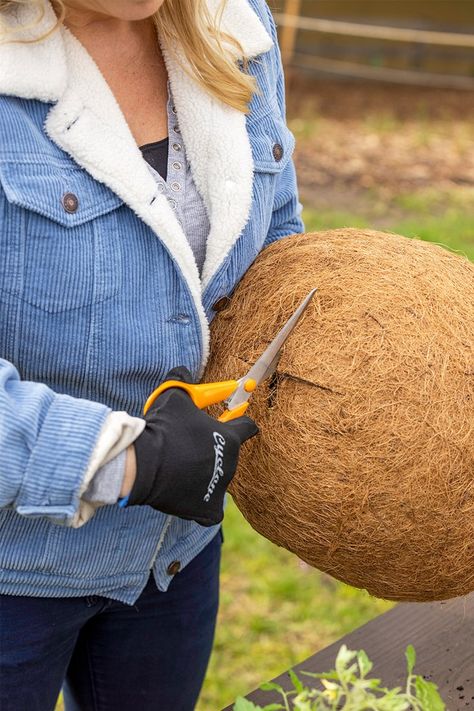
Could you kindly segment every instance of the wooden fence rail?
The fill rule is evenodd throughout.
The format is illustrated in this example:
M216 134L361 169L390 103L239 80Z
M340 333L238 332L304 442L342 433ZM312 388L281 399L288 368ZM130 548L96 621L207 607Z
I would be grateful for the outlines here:
M293 56L291 66L295 68L307 69L342 76L408 85L423 86L438 88L447 88L474 91L474 78L459 75L434 73L384 67L375 67L358 63L324 58L296 52Z
M474 35L458 33L422 30L407 28L388 27L316 18L301 17L290 8L283 13L274 13L275 21L285 27L314 31L322 33L377 39L436 45L443 45L467 48L474 48ZM293 4L296 0L291 0Z
M365 79L407 84L474 90L474 78L466 75L444 74L387 67L375 67L360 63L331 59L299 52L295 54L297 30L303 30L329 34L397 42L403 42L420 45L448 46L458 48L474 48L474 34L468 34L383 26L318 18L300 17L302 0L286 0L283 13L274 13L275 20L280 27L280 43L283 61L287 70L291 67L309 69L329 73ZM292 76L291 71L287 71L287 80Z

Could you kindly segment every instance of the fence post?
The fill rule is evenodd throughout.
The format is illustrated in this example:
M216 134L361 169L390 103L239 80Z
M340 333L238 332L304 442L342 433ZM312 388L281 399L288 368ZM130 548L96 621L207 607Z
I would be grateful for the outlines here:
M280 46L283 64L285 70L286 84L286 89L288 90L292 80L293 73L290 66L294 53L297 30L296 23L292 24L286 21L288 17L292 17L299 18L301 7L301 0L285 0L283 19L283 26L280 37Z

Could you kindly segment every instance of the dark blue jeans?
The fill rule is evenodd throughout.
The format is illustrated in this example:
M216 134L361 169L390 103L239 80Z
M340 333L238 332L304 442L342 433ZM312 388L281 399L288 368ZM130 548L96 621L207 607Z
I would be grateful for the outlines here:
M212 646L218 603L218 580L222 536L218 534L192 562L176 575L166 593L158 591L152 576L137 602L131 606L104 597L54 598L27 597L4 595L0 597L0 711L53 711L62 684L67 711L192 711L195 707L205 674Z

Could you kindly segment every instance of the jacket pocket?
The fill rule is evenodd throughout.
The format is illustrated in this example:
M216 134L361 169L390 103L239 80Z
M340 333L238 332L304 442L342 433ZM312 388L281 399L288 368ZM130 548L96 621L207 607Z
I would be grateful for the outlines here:
M295 141L293 135L280 115L278 109L268 111L266 115L261 116L256 120L250 120L246 123L251 143L255 173L268 173L274 175L281 173L290 159L294 149Z
M6 203L2 212L2 229L0 233L0 246L3 258L0 267L0 290L49 313L57 313L84 307L110 298L118 292L122 281L122 266L119 252L114 249L114 235L119 230L118 217L123 201L105 186L94 180L87 172L68 163L8 162L0 162L0 181Z

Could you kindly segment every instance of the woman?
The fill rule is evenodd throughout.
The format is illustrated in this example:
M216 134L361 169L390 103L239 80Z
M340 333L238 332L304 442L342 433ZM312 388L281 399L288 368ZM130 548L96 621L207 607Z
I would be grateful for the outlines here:
M63 681L67 709L134 709L191 710L195 706L211 650L217 606L223 496L235 470L240 445L258 430L248 417L223 425L196 408L183 392L174 388L160 397L144 419L143 404L154 387L171 376L196 382L201 376L208 356L209 324L261 249L276 239L302 230L292 156L293 138L285 124L283 78L275 28L265 0L79 0L51 3L47 0L0 0L0 310L0 443L3 459L0 477L0 701L1 710L52 709ZM215 468L214 432L224 440L224 475L207 503L203 496Z

